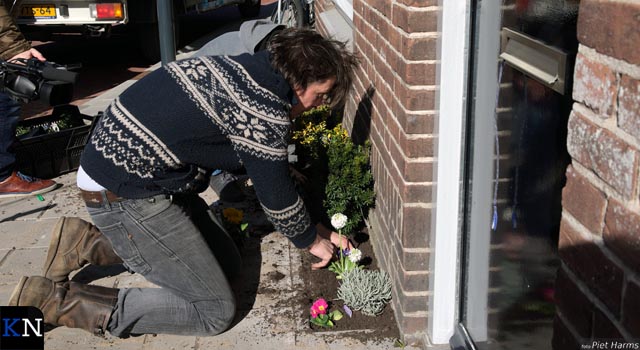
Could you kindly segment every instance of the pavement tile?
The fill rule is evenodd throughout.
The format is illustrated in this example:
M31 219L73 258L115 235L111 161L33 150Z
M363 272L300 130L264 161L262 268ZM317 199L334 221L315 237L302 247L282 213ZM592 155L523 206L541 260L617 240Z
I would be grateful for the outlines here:
M142 347L142 350L182 350L197 349L196 345L197 337L191 336L163 335L161 336L147 335Z
M45 257L45 248L33 248L31 249L17 249L10 252L7 255L0 266L0 285L16 285L22 276L26 276L41 275Z
M198 343L200 349L259 349L263 350L274 349L286 349L286 345L291 345L295 344L294 321L291 317L291 307L285 307L277 309L268 307L269 308L254 308L237 324L225 332L214 337L200 337Z
M132 337L125 339L118 338L108 335L104 337L95 336L83 330L64 327L59 327L50 331L45 334L45 350L68 350L83 349L83 350L92 349L142 350L146 336Z
M85 219L89 218L84 202L79 198L79 191L76 185L76 184L63 186L52 193L51 198L51 206L46 209L42 214L40 218L44 219L53 218L58 218L63 216L72 217L80 217Z
M51 199L51 195L45 194L44 196L44 201L40 201L34 196L0 199L0 223L3 224L7 222L14 221L36 220L41 217L43 213L51 207L55 205Z
M398 349L394 347L393 340L375 341L364 341L354 338L353 335L357 332L351 331L345 331L343 332L322 332L321 334L315 333L302 333L297 335L296 342L296 346L301 349L319 348L328 349L348 349L352 350L383 349ZM368 332L373 336L373 331L370 332L360 331L359 338L363 338L366 339ZM412 347L404 347L408 350Z
M50 237L52 228L58 219L56 218L46 220L30 221L13 221L0 223L0 241L5 242L1 248L0 246L0 251L25 248L48 247Z
M8 302L11 295L15 287L15 283L12 284L0 285L0 306L4 306L8 305Z

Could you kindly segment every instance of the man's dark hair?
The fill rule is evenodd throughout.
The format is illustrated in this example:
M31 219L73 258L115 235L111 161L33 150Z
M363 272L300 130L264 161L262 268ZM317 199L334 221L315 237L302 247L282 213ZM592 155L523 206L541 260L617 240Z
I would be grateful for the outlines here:
M271 63L274 68L281 72L292 88L298 87L305 88L310 84L323 81L330 78L335 77L336 81L333 89L328 93L327 102L331 107L341 106L345 102L353 80L354 71L358 64L358 58L350 52L342 42L325 38L313 30L301 28L287 28L273 36L269 44L269 51L271 55Z

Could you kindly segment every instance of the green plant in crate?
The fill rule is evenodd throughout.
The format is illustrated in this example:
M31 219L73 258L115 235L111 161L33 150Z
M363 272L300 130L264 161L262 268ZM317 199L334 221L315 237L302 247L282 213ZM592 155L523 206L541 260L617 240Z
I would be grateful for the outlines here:
M353 143L346 130L342 128L342 124L339 124L325 134L324 142L326 149L328 164L328 174L324 204L330 216L336 213L343 213L349 218L342 231L346 235L353 234L364 220L366 211L373 206L375 198L373 187L373 176L369 166L370 144L367 140L364 145L357 145Z

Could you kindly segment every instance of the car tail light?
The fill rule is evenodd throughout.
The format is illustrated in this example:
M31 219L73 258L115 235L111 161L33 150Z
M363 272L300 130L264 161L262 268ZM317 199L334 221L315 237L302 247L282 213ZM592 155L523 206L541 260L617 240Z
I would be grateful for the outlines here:
M90 4L91 17L101 20L106 19L122 19L123 15L122 4L120 3L100 3L96 4Z

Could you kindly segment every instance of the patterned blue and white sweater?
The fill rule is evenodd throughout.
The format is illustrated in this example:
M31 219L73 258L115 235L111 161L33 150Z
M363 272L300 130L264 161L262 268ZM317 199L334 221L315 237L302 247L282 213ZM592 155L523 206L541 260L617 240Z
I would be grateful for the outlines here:
M143 198L174 191L184 191L186 184L193 179L193 168L232 170L244 165L267 216L276 228L300 248L309 246L315 238L316 233L302 200L297 193L289 173L287 146L291 123L289 115L292 90L281 74L271 67L267 51L253 55L200 57L174 62L147 75L122 93L106 110L86 146L81 159L82 167L91 178L109 190L125 198Z

